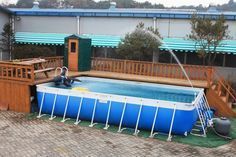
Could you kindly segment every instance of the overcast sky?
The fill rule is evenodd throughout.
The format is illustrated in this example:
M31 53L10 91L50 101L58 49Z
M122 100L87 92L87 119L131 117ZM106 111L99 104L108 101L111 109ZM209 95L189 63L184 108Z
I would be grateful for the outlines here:
M230 0L135 0L141 2L148 1L152 3L156 3L159 4L159 3L163 4L168 7L173 6L190 5L196 5L194 6L201 4L205 6L207 6L211 3L216 4L221 4L226 3ZM13 3L17 1L18 0L0 0L0 2L11 2ZM96 0L94 1L98 1L100 0Z

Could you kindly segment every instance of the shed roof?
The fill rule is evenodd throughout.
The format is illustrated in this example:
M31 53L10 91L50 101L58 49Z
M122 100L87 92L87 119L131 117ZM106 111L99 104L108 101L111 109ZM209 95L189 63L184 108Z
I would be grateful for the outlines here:
M28 44L49 45L63 45L64 43L64 38L70 36L71 34L48 33L40 33L22 32L19 32L15 33L15 42L21 44ZM182 38L164 38L163 41L164 44L159 48L162 50L172 50L178 52L195 52L198 47L194 41ZM109 47L114 48L118 47L118 46L121 41L122 37L118 36L104 35L100 35L82 34L84 35L80 35L80 37L90 38L92 41L92 46L95 47ZM223 40L221 44L217 49L217 52L220 53L236 54L236 40Z

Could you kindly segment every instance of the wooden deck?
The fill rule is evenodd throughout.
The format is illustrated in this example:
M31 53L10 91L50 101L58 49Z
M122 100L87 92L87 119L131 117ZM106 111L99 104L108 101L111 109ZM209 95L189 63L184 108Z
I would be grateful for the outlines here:
M69 74L70 77L76 77L83 76L96 77L107 78L124 80L137 81L144 82L157 83L164 84L168 84L182 86L190 86L189 82L185 79L166 78L164 77L146 76L131 74L126 74L114 72L95 71L91 70L93 71L79 72L74 72L70 71ZM193 80L191 81L194 87L207 88L208 88L208 82L205 80ZM46 77L40 78L36 78L35 83L35 84L39 84L48 82L53 80L54 74L55 73L50 73L49 78L44 78Z
M31 108L31 97L35 97L35 85L48 82L53 80L54 76L59 74L54 71L48 70L63 66L63 57L48 57L43 59L46 60L42 62L42 66L37 66L34 64L26 64L28 60L20 60L4 62L0 62L0 94L0 110L10 110L18 112L25 112L29 113ZM190 86L190 85L178 64L167 64L138 61L97 58L92 58L91 71L81 72L77 72L69 71L69 77L75 77L84 76L117 79L135 81L174 85L183 86ZM188 75L194 87L204 88L208 90L207 97L211 105L220 111L219 114L227 116L236 116L236 112L232 112L232 103L236 101L236 93L227 82L217 75L213 67L189 65L182 65ZM216 104L216 97L221 103ZM227 104L229 106L227 110L225 109ZM47 75L44 74L46 69Z

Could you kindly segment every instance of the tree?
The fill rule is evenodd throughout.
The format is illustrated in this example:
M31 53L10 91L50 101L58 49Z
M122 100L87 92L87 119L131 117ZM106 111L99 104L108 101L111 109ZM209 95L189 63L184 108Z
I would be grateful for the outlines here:
M209 65L213 65L217 54L217 46L218 48L222 44L221 40L229 38L228 31L228 25L227 25L223 15L222 15L218 18L216 20L212 20L208 18L203 18L196 16L198 15L193 15L190 22L191 26L191 34L188 35L189 38L195 41L195 45L196 50L199 55L199 57L203 59L203 64L205 65L207 61L208 66Z
M0 47L1 51L9 54L10 56L10 60L11 58L11 54L13 45L12 45L14 37L14 34L12 29L10 23L8 23L4 25L3 30L3 31L0 36L2 37L0 41Z
M158 40L152 33L158 36L159 39L160 37L160 35L157 29L153 29L152 27L145 28L144 25L144 23L139 23L136 27L136 29L131 33L126 34L125 38L122 40L118 47L117 52L119 55L126 59L141 60L153 60L153 62L158 62L159 58L159 47L161 43Z

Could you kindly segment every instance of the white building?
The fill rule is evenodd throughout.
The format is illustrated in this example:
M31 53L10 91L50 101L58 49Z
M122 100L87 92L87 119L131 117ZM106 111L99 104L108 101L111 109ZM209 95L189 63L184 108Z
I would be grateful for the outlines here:
M229 27L230 34L233 39L236 39L236 12L219 12L215 10L209 9L208 12L198 12L194 10L179 10L157 9L123 9L111 7L110 9L41 9L37 7L33 7L32 9L9 9L14 12L18 20L15 23L15 32L29 32L52 33L85 34L108 35L123 36L127 33L133 31L138 23L143 22L147 27L151 26L158 29L163 37L182 38L191 32L190 19L194 13L203 17L208 17L214 19L220 16L220 15L224 15L226 20Z
M220 63L231 62L233 63L232 59L235 59L236 49L236 12L220 12L211 8L206 12L198 12L195 10L182 10L154 9L122 9L112 6L108 9L40 9L36 2L34 7L29 9L13 8L9 9L13 14L14 24L13 28L16 35L16 43L25 44L37 44L60 45L63 47L65 37L72 34L87 35L92 38L92 44L96 51L110 51L112 48L117 47L120 40L127 33L131 32L135 29L136 25L142 22L148 27L151 26L155 28L158 28L161 35L169 46L183 58L190 58L196 54L188 52L194 52L194 44L188 45L184 39L191 32L190 20L193 14L197 14L198 16L215 19L223 14L229 26L229 31L232 38L230 42L226 41L226 46L220 48L221 54L219 58L224 60ZM162 50L166 50L166 48L162 46ZM181 61L185 63L187 61Z

